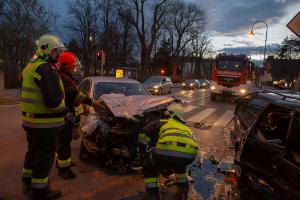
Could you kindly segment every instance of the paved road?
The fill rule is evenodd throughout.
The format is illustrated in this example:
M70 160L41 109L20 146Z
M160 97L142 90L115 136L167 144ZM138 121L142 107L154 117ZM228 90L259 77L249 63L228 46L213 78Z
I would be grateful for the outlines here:
M172 95L186 100L183 106L185 111L185 117L190 123L195 122L201 122L208 126L204 128L193 128L199 145L201 149L199 153L199 161L196 161L190 170L195 182L192 185L190 192L190 199L215 199L223 198L231 192L231 188L223 182L223 176L217 172L219 167L220 171L232 168L233 153L230 147L229 132L225 127L233 115L234 105L231 104L231 100L210 102L209 91L204 89L198 90L186 90L174 89ZM82 163L78 158L79 152L79 141L76 141L72 143L73 159L76 163L75 170L78 176L76 180L68 181L61 180L57 175L56 169L52 169L50 177L53 188L58 188L62 190L64 195L62 199L66 200L83 199L93 200L94 199L143 199L144 195L143 182L142 176L137 173L124 176L114 175L101 168L95 164ZM0 106L0 155L1 159L0 170L0 198L9 199L26 199L21 192L21 183L20 179L23 159L26 148L26 142L24 133L20 126L21 122L18 105L12 106ZM211 160L220 163L217 165L212 163ZM171 196L172 187L169 190Z

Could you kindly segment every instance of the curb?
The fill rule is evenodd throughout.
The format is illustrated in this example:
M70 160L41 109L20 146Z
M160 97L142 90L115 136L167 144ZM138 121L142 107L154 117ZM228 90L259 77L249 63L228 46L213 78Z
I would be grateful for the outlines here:
M12 105L19 104L20 103L20 99L18 98L0 98L0 106L8 105Z

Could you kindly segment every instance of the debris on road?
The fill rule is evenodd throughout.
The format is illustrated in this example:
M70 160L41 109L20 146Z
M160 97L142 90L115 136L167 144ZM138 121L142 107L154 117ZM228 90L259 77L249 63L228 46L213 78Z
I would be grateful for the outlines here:
M215 165L218 165L219 163L219 161L215 159L216 158L212 155L211 154L210 159L211 163Z
M191 127L199 129L206 130L211 128L211 125L202 123L201 122L197 122L187 121L186 124Z

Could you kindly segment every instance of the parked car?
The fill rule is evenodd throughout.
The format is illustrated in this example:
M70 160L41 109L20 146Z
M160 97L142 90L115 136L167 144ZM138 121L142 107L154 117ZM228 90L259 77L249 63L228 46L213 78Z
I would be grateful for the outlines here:
M169 93L170 95L173 85L173 84L170 78L171 77L163 76L152 76L149 78L143 83L146 88L153 94L158 94L160 95L164 93Z
M127 78L104 77L103 77L88 77L84 79L83 79L79 87L82 91L90 97L90 98L97 99L104 94L110 94L112 93L117 94L124 94L125 96L136 95L151 95L143 85L139 82L135 80Z
M250 188L248 192L255 196L254 199L274 199L266 197L276 197L276 199L300 199L300 95L272 90L274 91L260 91L241 98L237 102L237 106L235 112L234 126L235 144L235 161L236 171L245 184Z
M211 85L209 81L204 79L200 79L202 80L199 80L200 84L200 88L207 88L205 89L210 88L210 84Z
M181 85L183 89L198 89L200 88L200 84L199 80L195 79L187 79L181 84L183 85Z

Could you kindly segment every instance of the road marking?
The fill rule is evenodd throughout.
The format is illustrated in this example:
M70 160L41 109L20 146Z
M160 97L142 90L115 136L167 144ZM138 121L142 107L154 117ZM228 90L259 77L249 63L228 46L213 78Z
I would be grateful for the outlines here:
M201 121L210 115L217 110L214 108L206 108L206 109L197 114L193 116L186 120L188 121L199 122Z
M198 98L186 101L188 102L186 103L188 103L199 100L205 98L209 97L210 95L206 96L205 96Z
M225 127L230 121L233 117L234 115L234 111L230 110L231 111L226 111L221 117L217 119L215 123L212 125L216 126L220 126Z
M199 107L200 106L196 106L191 105L184 107L183 106L184 113L190 112L191 111Z

